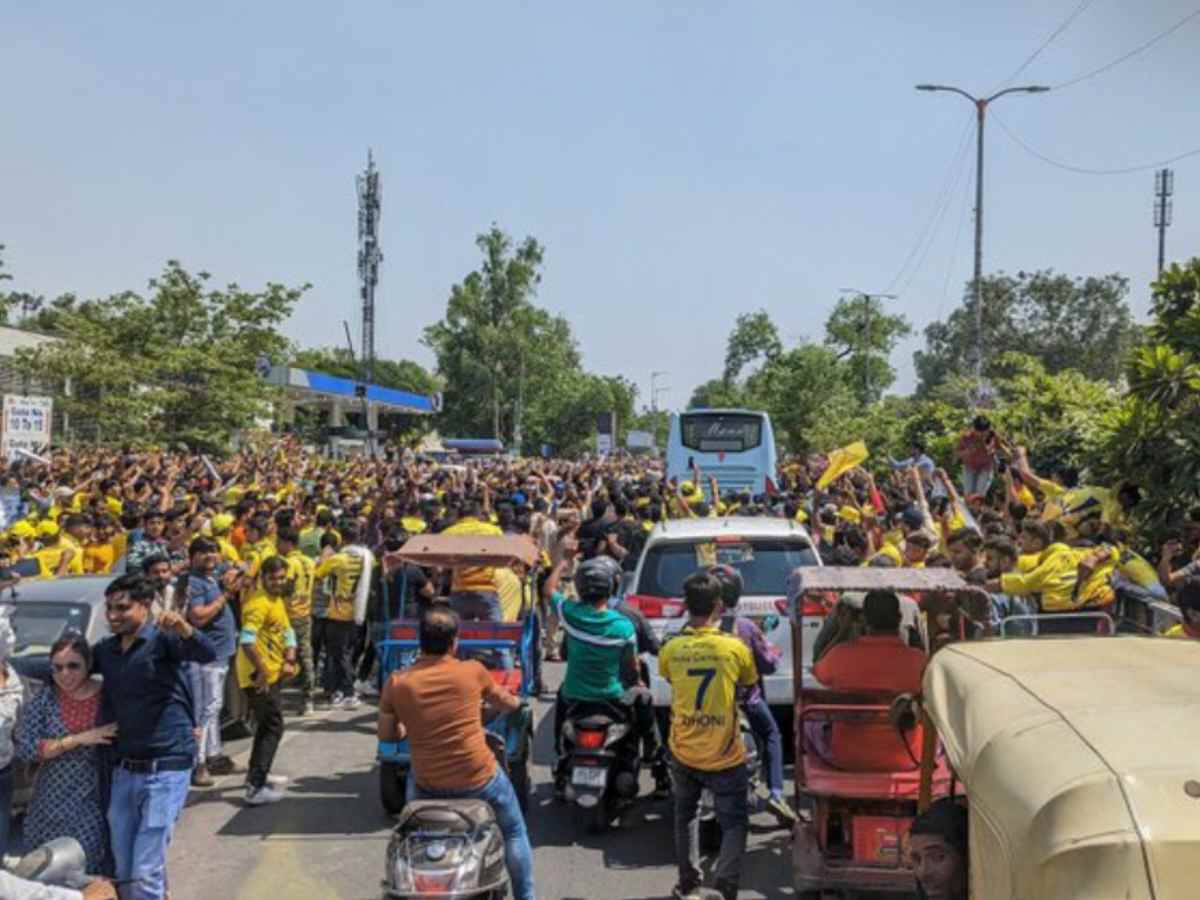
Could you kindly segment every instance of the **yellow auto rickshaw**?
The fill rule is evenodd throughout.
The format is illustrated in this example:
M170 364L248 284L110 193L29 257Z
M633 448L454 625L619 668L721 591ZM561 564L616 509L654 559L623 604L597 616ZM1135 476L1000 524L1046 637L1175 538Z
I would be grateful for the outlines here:
M1200 896L1200 727L1200 643L1140 637L967 641L946 646L930 658L923 680L923 710L934 726L969 811L969 880L971 897L983 900L1181 900Z

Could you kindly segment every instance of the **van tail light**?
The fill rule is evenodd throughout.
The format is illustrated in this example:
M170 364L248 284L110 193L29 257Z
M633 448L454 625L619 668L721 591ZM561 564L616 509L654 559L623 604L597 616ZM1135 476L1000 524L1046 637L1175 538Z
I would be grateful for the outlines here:
M576 732L576 739L579 749L594 750L602 749L604 743L605 731L583 730Z
M683 614L685 606L682 600L646 595L631 595L625 598L625 603L640 610L644 616L651 619L662 618L674 618Z
M802 616L806 618L824 618L828 613L828 606L820 599L806 595L802 602ZM775 600L775 607L781 615L786 616L789 612L788 601L784 599Z

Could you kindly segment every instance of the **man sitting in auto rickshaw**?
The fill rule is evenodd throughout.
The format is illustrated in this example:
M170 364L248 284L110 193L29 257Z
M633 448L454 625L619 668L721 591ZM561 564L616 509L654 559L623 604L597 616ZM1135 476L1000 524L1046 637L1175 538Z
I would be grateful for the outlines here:
M864 633L855 639L832 645L813 666L813 674L827 689L849 692L872 692L919 693L926 660L925 653L908 645L899 635L902 619L900 598L890 590L875 590L867 593L863 603ZM829 764L843 770L860 771L891 771L914 768L920 743L915 733L908 736L909 746L904 745L895 726L887 722L840 722L816 723L807 732L814 751Z

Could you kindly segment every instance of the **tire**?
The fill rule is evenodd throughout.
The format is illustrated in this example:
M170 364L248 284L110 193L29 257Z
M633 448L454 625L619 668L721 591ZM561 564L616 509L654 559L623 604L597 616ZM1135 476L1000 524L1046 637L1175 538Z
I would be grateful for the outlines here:
M407 785L407 778L404 770L397 763L381 763L379 768L380 784L380 795L381 803L386 813L390 815L397 815L402 812L406 803Z
M520 758L511 762L510 777L523 816L528 820L528 813L531 800L532 786L530 771L531 749L532 743L530 733L526 732L520 744Z
M722 831L719 822L714 818L700 819L699 826L699 849L702 856L711 856L717 854L720 850Z

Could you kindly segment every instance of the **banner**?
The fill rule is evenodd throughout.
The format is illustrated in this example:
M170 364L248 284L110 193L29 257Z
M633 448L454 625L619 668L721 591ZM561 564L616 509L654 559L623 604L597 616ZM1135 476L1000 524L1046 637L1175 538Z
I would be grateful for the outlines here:
M863 441L858 441L847 446L836 450L829 454L829 460L827 468L818 481L817 488L822 490L842 475L864 462L869 457L869 451Z
M3 400L3 411L2 436L0 440L0 452L9 462L18 457L17 451L22 450L29 454L35 454L51 443L52 398L46 397L12 395L6 393Z

